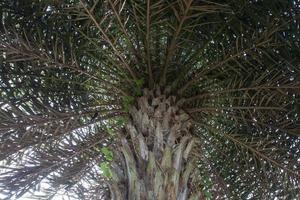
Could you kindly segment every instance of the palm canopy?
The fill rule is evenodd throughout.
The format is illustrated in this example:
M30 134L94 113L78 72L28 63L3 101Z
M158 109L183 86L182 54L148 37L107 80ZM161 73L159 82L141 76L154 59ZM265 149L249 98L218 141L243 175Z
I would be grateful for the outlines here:
M101 199L109 198L107 183L111 179L110 164L113 159L113 149L118 148L118 135L126 122L129 108L143 92L143 88L154 89L158 87L177 98L177 104L191 117L193 124L192 135L198 140L192 153L197 163L192 189L203 191L204 199L299 199L300 162L299 117L300 110L299 25L299 5L298 1L272 0L253 1L237 0L216 1L194 0L161 1L157 0L84 0L12 1L5 0L0 3L1 13L1 31L0 46L1 52L0 105L0 156L1 162L0 191L8 199L22 196L32 191L36 197L48 199L61 192L78 199ZM45 188L44 184L49 184L51 189ZM36 193L41 188L42 193Z

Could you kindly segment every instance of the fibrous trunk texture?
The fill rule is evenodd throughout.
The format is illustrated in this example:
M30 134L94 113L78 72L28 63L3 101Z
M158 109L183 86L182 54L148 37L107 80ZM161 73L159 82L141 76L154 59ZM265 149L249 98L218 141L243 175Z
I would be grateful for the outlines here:
M125 199L132 200L176 200L199 199L199 195L188 190L190 185L189 181L191 173L194 168L195 164L189 155L193 147L194 140L190 135L190 129L191 123L188 115L176 106L176 100L174 96L167 96L161 93L159 88L154 91L144 90L143 96L138 98L136 106L132 106L130 110L130 119L126 126L126 131L127 137L122 137L119 151L122 165L121 169L123 176L110 185L111 194L111 198L117 200Z

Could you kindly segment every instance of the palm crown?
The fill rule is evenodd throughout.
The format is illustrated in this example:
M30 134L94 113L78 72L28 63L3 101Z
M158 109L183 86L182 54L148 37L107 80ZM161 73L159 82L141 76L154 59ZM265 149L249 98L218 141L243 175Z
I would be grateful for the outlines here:
M201 191L201 199L300 199L299 182L300 178L299 103L300 86L299 49L299 3L295 1L243 1L200 1L184 0L170 1L148 0L106 0L50 1L3 1L0 5L2 16L0 46L1 52L0 151L1 167L0 184L1 192L8 198L19 197L31 191L37 191L39 185L50 184L52 189L41 188L43 192L40 197L48 199L59 192L81 199L103 199L111 197L109 186L114 180L114 169L121 137L127 137L123 129L130 119L131 109L148 91L174 97L177 107L188 115L191 122L190 134L195 140L193 149L190 154L195 163L189 183L190 192Z

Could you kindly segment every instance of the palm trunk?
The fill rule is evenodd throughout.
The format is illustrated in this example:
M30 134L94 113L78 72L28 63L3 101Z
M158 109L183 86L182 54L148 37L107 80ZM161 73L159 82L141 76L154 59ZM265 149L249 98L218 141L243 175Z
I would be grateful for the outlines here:
M117 200L121 200L125 199L132 200L176 200L199 199L198 193L193 195L189 188L189 181L191 172L194 167L194 161L190 159L189 154L193 146L193 140L189 133L190 125L191 124L188 115L176 107L175 97L169 95L168 99L158 88L155 92L144 90L144 95L138 99L138 105L130 109L131 118L126 126L126 132L128 136L121 139L121 143L119 151L122 158L122 169L114 173L119 175L122 170L122 178L116 178L110 183L111 198Z

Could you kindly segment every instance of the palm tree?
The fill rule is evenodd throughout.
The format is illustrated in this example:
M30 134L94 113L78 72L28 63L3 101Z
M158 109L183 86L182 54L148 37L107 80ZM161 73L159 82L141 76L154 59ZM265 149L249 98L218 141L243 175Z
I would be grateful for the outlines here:
M299 5L299 1L273 0L250 1L244 0L207 1L203 0L144 0L75 0L15 1L3 0L0 4L1 27L0 48L1 53L0 104L0 195L5 199L12 199L24 196L38 197L42 199L50 199L62 193L73 199L148 199L171 200L204 199L300 199L300 167L300 124Z

